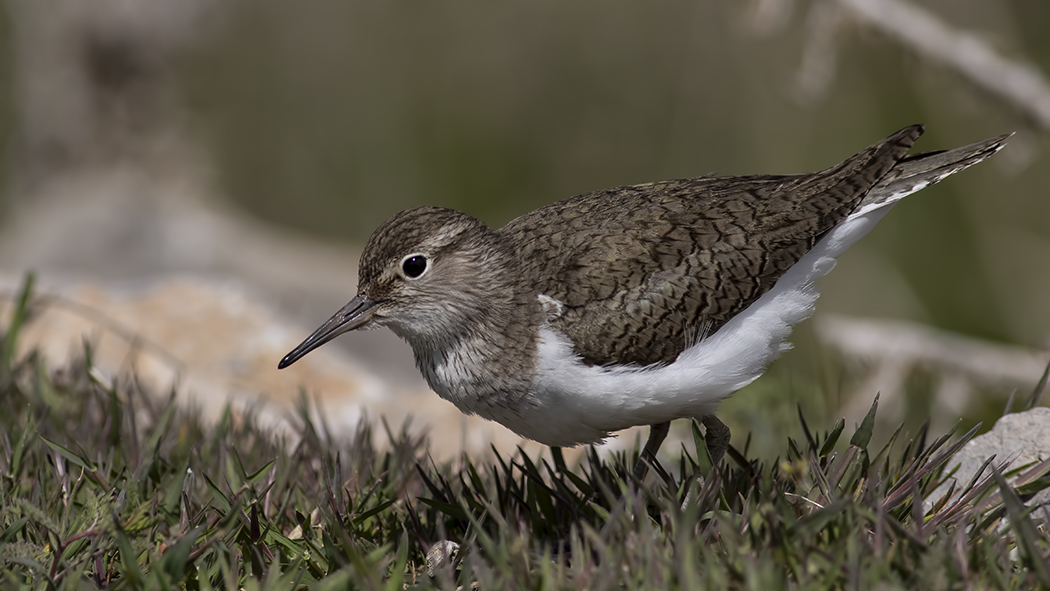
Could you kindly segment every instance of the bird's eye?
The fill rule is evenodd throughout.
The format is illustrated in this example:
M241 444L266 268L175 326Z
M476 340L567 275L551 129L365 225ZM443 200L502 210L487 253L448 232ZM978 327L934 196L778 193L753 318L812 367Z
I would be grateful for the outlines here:
M401 265L402 270L405 276L410 279L415 279L424 274L428 267L428 261L427 257L421 254L414 254L406 257L402 260Z

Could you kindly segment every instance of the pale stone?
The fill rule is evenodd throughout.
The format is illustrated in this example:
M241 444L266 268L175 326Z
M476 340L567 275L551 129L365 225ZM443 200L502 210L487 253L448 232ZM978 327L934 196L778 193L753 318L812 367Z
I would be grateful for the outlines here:
M1037 407L1024 412L1008 414L998 420L992 430L969 441L948 463L948 471L958 466L955 476L937 489L926 501L927 509L947 492L950 485L955 482L957 493L970 482L976 472L989 457L996 456L992 463L1001 470L1004 462L1009 462L1006 471L1045 460L1050 457L1050 408ZM1050 490L1042 490L1027 503L1031 506L1050 503ZM986 469L981 478L991 476L991 471Z

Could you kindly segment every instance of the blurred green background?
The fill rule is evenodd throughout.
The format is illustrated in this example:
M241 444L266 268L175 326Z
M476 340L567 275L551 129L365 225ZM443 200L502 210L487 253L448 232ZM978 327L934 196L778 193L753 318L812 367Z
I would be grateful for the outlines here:
M308 235L360 245L374 228L397 211L423 203L461 209L496 227L536 207L577 194L618 185L707 174L792 173L826 168L909 123L928 124L918 150L946 149L1011 131L1019 132L1002 154L904 202L847 254L823 284L819 311L911 319L971 336L1030 347L1046 347L1050 336L1050 136L1043 122L953 69L919 56L912 48L849 14L834 1L537 1L429 3L415 2L260 0L230 3L170 65L192 129L225 197L252 215ZM929 0L915 3L959 30L969 31L1000 54L1046 73L1050 70L1050 2L1045 0ZM734 397L726 408L751 429L773 410L793 422L795 400L816 389L838 394L842 373L816 352L808 323L792 339L807 351L789 355L749 392ZM809 402L818 422L837 412L822 402ZM16 128L18 115L7 100L1 105ZM7 165L19 163L16 138ZM9 68L3 66L0 83L10 88Z
M801 99L797 81L808 30L804 2L786 9L784 21L764 32L756 30L756 2L469 2L457 3L261 1L243 5L222 33L199 49L184 67L189 104L203 125L223 185L230 197L252 214L314 234L361 242L392 213L423 203L461 209L495 226L546 203L599 188L704 174L793 173L825 168L908 123L923 122L929 126L917 149L944 149L1014 130L1026 131L1021 165L1009 151L901 206L885 223L842 261L876 251L897 269L917 300L903 304L875 299L856 307L872 315L917 313L933 324L979 336L1034 345L1047 337L1046 310L1011 310L1024 296L1007 292L1023 286L1024 262L1011 269L1019 281L1003 286L998 261L981 252L1006 228L1046 242L1050 226L1050 167L1046 166L1047 133L1032 126L1026 116L952 71L925 62L888 38L847 22L836 34L836 75L822 95ZM1008 2L925 2L957 26L975 29L1001 50L1050 70L1050 4L1042 0L1016 0ZM864 299L864 288L842 297ZM1024 259L1024 250L1013 249L1011 258Z

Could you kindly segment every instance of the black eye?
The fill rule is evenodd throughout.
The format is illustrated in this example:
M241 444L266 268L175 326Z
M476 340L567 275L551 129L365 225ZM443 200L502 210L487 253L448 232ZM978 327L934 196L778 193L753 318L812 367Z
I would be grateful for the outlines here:
M402 269L406 277L413 279L421 276L427 270L428 260L424 255L418 254L406 257L402 262Z

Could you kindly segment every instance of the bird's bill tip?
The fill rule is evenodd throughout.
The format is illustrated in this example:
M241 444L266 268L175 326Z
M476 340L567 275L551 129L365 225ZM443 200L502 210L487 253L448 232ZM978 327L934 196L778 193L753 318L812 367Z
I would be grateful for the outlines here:
M379 302L360 296L356 296L281 360L278 365L278 369L283 369L291 365L310 352L342 334L365 326L371 319Z

